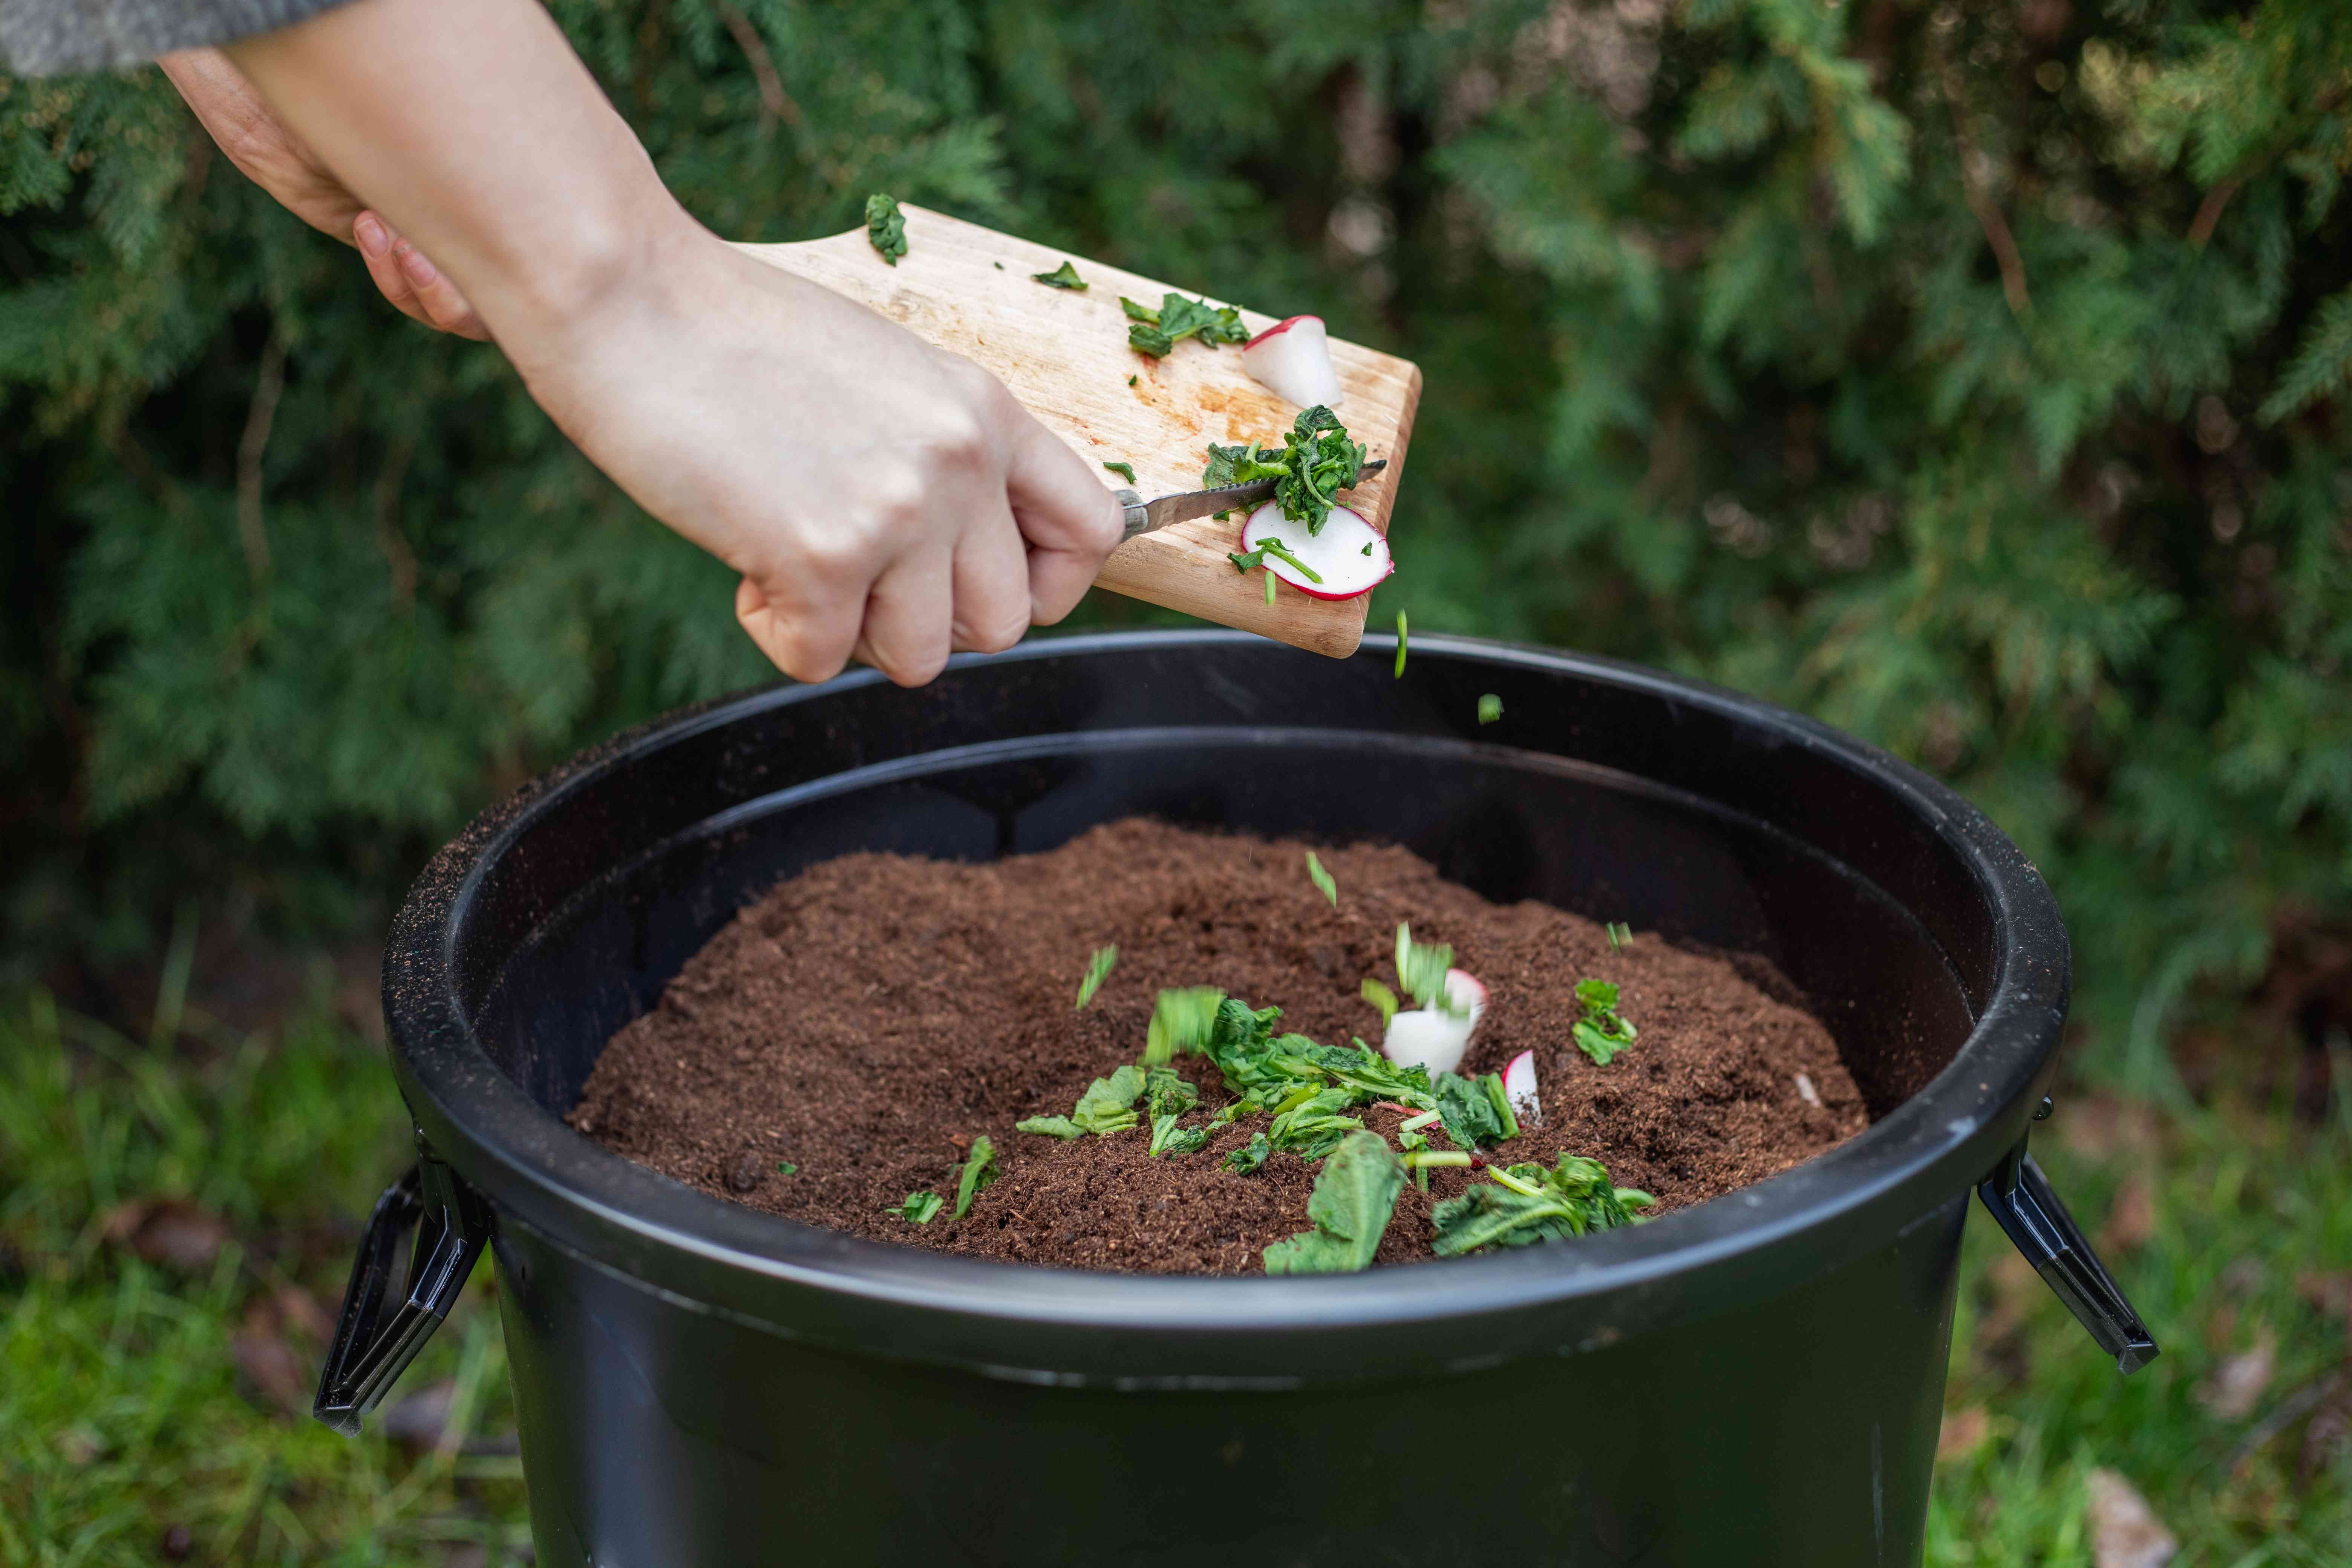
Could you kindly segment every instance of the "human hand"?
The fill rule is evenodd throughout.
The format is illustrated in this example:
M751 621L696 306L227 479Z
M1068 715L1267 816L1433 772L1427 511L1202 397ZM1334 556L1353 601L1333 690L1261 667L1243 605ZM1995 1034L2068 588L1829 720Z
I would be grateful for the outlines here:
M585 311L549 327L524 318L499 340L541 405L593 460L646 508L741 574L735 611L745 630L781 669L803 681L829 679L853 656L908 687L929 681L954 650L1000 651L1073 608L1123 532L1120 507L1086 463L1022 407L999 380L969 360L934 348L866 309L736 251L680 216L649 247L639 276Z
M217 48L195 48L162 57L158 63L220 149L238 169L305 223L359 249L372 279L387 300L410 317L443 331L487 342L491 333L454 282L377 214L364 205L292 130L286 126L233 61Z

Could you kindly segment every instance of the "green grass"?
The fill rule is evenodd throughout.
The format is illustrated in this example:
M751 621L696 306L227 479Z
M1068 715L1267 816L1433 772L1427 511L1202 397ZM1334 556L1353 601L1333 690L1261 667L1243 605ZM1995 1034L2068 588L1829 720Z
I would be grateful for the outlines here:
M519 1463L495 1449L512 1422L487 1271L402 1384L403 1393L449 1379L457 1436L491 1441L416 1453L378 1434L348 1442L276 1405L238 1370L234 1342L271 1331L270 1303L290 1286L333 1305L350 1254L352 1223L402 1163L405 1129L381 1053L319 1015L269 1042L188 1037L170 1016L149 1041L130 1041L59 1013L37 994L0 1016L0 1563L152 1564L175 1529L196 1563L494 1563L514 1561L526 1534ZM1985 1413L1983 1441L1941 1463L1930 1529L1929 1564L2094 1566L2083 1507L2084 1476L2102 1465L2129 1477L2183 1542L2179 1563L2231 1568L2352 1563L2352 1458L2341 1444L2305 1475L2307 1418L2290 1422L2237 1464L2240 1447L2278 1408L2346 1361L2347 1331L2297 1289L2312 1271L2352 1268L2352 1125L2310 1128L2252 1108L2152 1110L2075 1098L2040 1139L2044 1163L2095 1234L2127 1187L2144 1183L2153 1225L2107 1258L2164 1344L2165 1355L2139 1377L2120 1379L1979 1213L1971 1220L1948 1409ZM104 1237L105 1218L126 1201L184 1197L223 1216L236 1239L193 1273L146 1263ZM2197 1394L2220 1362L2267 1334L2276 1346L2276 1374L2245 1416L2211 1415ZM296 1336L306 1378L316 1349Z

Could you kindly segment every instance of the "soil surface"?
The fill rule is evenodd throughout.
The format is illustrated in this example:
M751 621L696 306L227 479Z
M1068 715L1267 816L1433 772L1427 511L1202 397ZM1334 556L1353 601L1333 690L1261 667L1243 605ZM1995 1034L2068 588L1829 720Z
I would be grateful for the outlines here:
M1013 1131L1026 1116L1067 1113L1091 1080L1139 1058L1158 990L1202 984L1285 1013L1278 1026L1331 1044L1380 1039L1380 1016L1358 993L1367 974L1393 984L1394 928L1408 920L1419 942L1447 943L1492 994L1461 1071L1495 1071L1523 1047L1535 1050L1544 1122L1499 1148L1501 1159L1550 1162L1564 1149L1603 1161L1617 1184L1653 1193L1660 1213L1725 1194L1823 1152L1865 1126L1864 1106L1825 1028L1806 1012L1769 997L1722 959L1679 951L1647 932L1614 952L1601 925L1538 902L1496 906L1398 847L1317 847L1339 890L1335 909L1308 880L1304 845L1129 820L1100 827L1053 852L975 865L860 853L810 868L741 911L605 1049L569 1121L608 1149L699 1189L782 1215L870 1237L1001 1260L1118 1271L1213 1274L1259 1273L1263 1247L1303 1229L1316 1168L1284 1152L1247 1176L1219 1164L1266 1121L1243 1117L1196 1154L1149 1157L1145 1130L1070 1142ZM1603 1068L1572 1044L1577 979L1614 980L1639 1041ZM975 1134L992 1139L1001 1173L961 1220L914 1225L890 1211L916 1189L954 1199L953 1173ZM1483 1176L1440 1168L1427 1194L1407 1186L1381 1247L1381 1264L1432 1260L1429 1205ZM1118 963L1086 1010L1072 1005L1092 949L1117 942ZM1210 1111L1231 1099L1203 1057L1176 1060ZM1399 1114L1373 1109L1365 1125L1393 1139Z

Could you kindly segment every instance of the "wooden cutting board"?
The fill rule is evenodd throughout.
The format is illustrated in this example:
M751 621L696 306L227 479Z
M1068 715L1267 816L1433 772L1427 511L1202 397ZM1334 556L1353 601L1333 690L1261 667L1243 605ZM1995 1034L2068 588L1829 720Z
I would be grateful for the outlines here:
M1120 295L1157 307L1171 286L921 208L905 206L908 253L894 268L873 248L864 229L808 242L740 247L749 254L870 307L936 345L971 357L1001 378L1027 408L1091 464L1129 462L1144 498L1200 488L1208 443L1259 440L1276 447L1299 411L1246 375L1238 346L1208 347L1189 339L1157 361L1129 349ZM1129 542L1109 556L1095 585L1335 658L1353 653L1362 635L1370 596L1339 602L1312 600L1284 586L1267 606L1260 574L1238 574L1226 555L1239 547L1240 516L1179 523ZM1390 465L1346 497L1385 535L1421 393L1421 373L1412 363L1333 338L1329 349L1344 398L1337 409L1354 438ZM1084 292L1049 288L1032 280L1068 258L1090 287ZM1278 320L1242 306L1242 317L1253 334ZM1124 479L1098 468L1108 489L1123 488Z

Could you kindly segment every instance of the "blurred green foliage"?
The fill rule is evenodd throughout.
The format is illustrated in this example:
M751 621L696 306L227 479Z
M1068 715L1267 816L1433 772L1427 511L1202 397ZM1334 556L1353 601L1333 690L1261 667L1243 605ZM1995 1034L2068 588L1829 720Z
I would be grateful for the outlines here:
M2200 983L2241 986L2263 971L2280 926L2352 913L2352 544L2341 399L2352 364L2352 223L2337 195L2352 145L2352 22L2332 0L2031 0L1969 6L1859 0L1047 5L1042 0L558 0L553 8L689 209L730 238L792 239L849 228L878 188L1278 313L1300 309L1423 363L1428 389L1398 519L1401 566L1373 617L1567 644L1692 669L1812 710L1951 777L2022 843L2056 886L2078 939L2083 1005L2117 1068L2151 1080L2165 1025ZM0 486L9 514L0 663L0 832L9 836L5 951L25 963L144 939L134 917L191 886L291 921L350 922L489 794L619 722L764 677L732 623L724 572L643 518L557 437L492 349L430 335L374 300L354 256L283 214L217 157L155 73L0 84ZM1155 615L1097 595L1097 621Z

